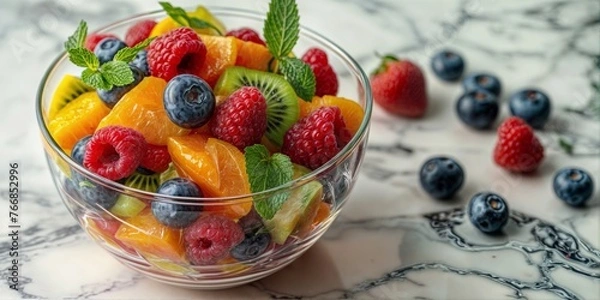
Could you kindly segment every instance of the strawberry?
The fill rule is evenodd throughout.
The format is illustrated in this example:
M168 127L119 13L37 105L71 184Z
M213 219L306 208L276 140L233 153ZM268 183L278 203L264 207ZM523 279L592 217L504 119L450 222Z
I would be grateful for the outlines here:
M544 157L544 149L540 142L529 125L524 121L517 117L510 117L504 121L498 130L498 140L494 150L493 158L496 163L503 168L515 172L531 172L537 169L541 163Z
M425 79L422 72L419 67L409 60L398 60L395 56L388 55L383 57L381 65L373 73L371 77L371 84L374 101L387 111L393 114L406 117L417 118L425 114L428 104L426 89Z

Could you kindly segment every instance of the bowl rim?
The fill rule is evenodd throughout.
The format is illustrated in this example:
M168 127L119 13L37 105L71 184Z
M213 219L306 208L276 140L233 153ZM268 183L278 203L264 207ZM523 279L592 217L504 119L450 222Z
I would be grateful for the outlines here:
M238 202L247 202L249 198L268 196L304 185L337 166L339 162L350 156L368 135L373 105L373 101L369 78L359 64L349 53L332 41L314 30L300 24L300 37L305 36L316 41L322 46L326 47L348 67L353 71L352 76L358 80L358 92L365 98L364 114L360 127L346 146L324 165L300 177L279 186L263 191L249 194L221 197L192 197L170 196L141 190L129 187L116 181L112 181L90 171L73 161L71 157L65 153L51 135L44 119L46 114L43 107L43 98L49 80L54 74L61 63L68 59L66 51L62 51L52 62L44 74L38 87L36 98L36 118L45 144L49 146L62 160L66 161L69 167L75 170L94 182L121 193L131 194L137 197L151 199L155 201L185 203L218 202L221 206L223 201L227 201L227 205L234 204ZM238 17L249 18L257 20L264 20L265 14L258 11L222 6L206 6L217 18L219 14L228 14ZM126 24L131 23L137 19L152 18L166 15L162 9L133 15L127 18L116 21L90 32L104 32ZM190 7L184 8L189 11Z

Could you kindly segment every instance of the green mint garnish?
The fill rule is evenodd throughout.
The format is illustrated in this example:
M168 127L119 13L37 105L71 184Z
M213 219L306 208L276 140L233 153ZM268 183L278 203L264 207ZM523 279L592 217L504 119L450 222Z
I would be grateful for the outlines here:
M308 65L299 59L295 58L290 58L289 55L297 42L299 38L299 12L295 0L271 0L268 13L264 23L263 33L268 48L273 57L279 61L279 70L293 88L297 95L304 100L308 102L312 101L315 91L316 80L314 74Z
M128 63L135 58L138 52L147 47L153 39L147 39L133 47L127 47L118 51L113 60L101 65L96 55L91 51L85 48L84 45L87 35L87 26L86 22L82 20L74 33L67 40L64 44L64 46L69 56L70 61L77 66L84 68L80 77L84 83L96 89L109 90L116 86L124 86L133 82L134 80L133 74Z
M159 2L163 9L167 14L170 17L175 21L181 25L190 27L196 29L203 29L210 28L216 31L219 35L223 35L223 32L220 31L220 29L211 23L189 15L183 8L179 7L175 7L168 2Z
M567 154L572 155L573 153L573 144L562 137L560 137L558 141L559 143L560 148Z
M293 166L289 157L280 153L276 153L271 156L265 146L259 144L245 148L246 171L248 175L251 189L253 193L264 191L284 184L292 180L293 176ZM254 206L259 215L266 220L271 220L288 198L290 192L279 192L273 195L262 197L255 197L254 202Z
M313 72L308 64L297 58L287 58L287 57L280 60L280 71L293 88L297 95L299 97L308 102L311 102L316 90L316 80Z

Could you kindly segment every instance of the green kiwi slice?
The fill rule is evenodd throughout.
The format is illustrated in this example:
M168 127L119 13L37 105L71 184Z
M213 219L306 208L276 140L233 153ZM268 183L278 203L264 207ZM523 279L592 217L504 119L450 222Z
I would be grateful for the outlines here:
M66 74L61 80L54 94L49 108L48 115L51 120L62 108L82 94L94 90L93 88L87 85L79 78L72 75Z
M148 205L144 201L132 196L120 193L115 204L109 211L119 217L132 217L137 215ZM160 174L155 174L147 175L137 172L134 173L126 179L124 184L129 187L142 190L149 192L156 192L159 186L160 180Z
M229 67L221 76L215 87L214 91L216 95L228 96L236 90L243 86L250 86L258 88L262 93L266 100L267 106L267 128L265 136L272 142L281 147L284 135L293 124L297 122L299 114L299 107L297 97L293 89L290 85L282 76L271 73L248 69L240 67Z

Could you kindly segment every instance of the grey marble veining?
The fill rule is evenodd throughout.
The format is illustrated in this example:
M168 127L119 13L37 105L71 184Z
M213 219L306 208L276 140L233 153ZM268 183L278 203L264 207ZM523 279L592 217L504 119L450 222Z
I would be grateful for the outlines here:
M582 166L592 173L600 187L600 92L591 86L600 86L600 5L599 1L519 0L408 1L392 0L303 0L299 2L303 24L327 35L353 55L368 72L378 65L375 53L391 53L414 60L424 68L431 106L425 119L412 121L392 117L375 108L369 146L357 186L341 215L321 241L297 261L279 273L255 283L230 290L210 292L186 290L155 283L125 268L92 243L64 208L52 184L42 151L33 107L37 85L50 62L60 53L63 40L83 18L94 28L135 14L158 9L157 3L146 1L25 0L0 2L0 54L1 59L0 86L2 93L2 158L7 162L19 161L22 185L20 259L22 263L21 289L18 293L6 287L9 241L4 233L0 238L0 299L87 299L497 299L516 298L539 299L600 299L600 197L598 191L588 209L573 209L561 204L551 192L550 183L555 170L564 166ZM504 89L501 99L524 86L536 86L549 93L554 105L551 124L537 133L546 149L546 161L534 176L513 175L498 169L490 158L496 135L467 130L454 115L454 101L460 94L460 85L439 82L429 70L429 56L444 46L462 52L467 60L467 72L488 71L500 76ZM441 202L430 199L418 186L417 171L424 159L437 153L459 158L467 173L467 184L454 200ZM491 190L505 195L513 212L506 235L492 238L476 232L465 219L463 208L471 195L480 190ZM268 1L209 0L202 3L266 11ZM8 192L1 190L0 216L6 216ZM561 140L573 144L573 154L567 155L559 145ZM174 1L180 6L194 6L198 1ZM2 228L7 228L7 217L0 217ZM500 117L509 115L504 104Z

